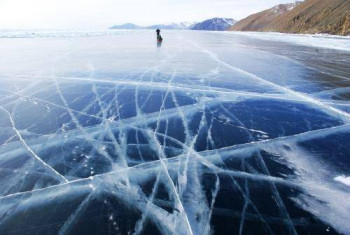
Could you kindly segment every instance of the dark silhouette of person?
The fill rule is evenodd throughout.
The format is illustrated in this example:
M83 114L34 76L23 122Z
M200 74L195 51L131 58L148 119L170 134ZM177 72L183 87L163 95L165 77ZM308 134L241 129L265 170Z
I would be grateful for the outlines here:
M159 27L156 31L157 35L157 39L160 35L160 31Z

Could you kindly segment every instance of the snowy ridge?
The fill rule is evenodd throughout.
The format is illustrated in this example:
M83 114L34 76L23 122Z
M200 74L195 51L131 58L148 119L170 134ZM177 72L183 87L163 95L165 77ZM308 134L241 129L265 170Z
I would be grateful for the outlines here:
M225 18L215 18L207 20L206 20L202 22L195 24L189 29L194 30L202 30L219 31L223 31L228 29L236 23L237 22L233 19Z
M181 22L179 23L171 23L159 24L147 26L141 26L129 23L121 25L116 25L109 28L111 29L155 29L159 28L162 29L179 30L183 30L188 29L196 22Z
M300 2L296 2L296 3L285 4L281 4L276 6L271 9L271 11L272 11L277 15L283 14L294 9L299 3L300 5Z
M145 28L150 29L158 29L156 28L163 29L176 29L183 30L188 29L196 22L181 22L179 23L170 23L155 25L145 27Z

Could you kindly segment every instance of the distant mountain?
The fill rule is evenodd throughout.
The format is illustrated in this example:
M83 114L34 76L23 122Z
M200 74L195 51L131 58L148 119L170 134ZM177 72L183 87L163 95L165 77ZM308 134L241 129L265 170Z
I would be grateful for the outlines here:
M188 29L195 23L191 22L182 22L178 23L162 24L161 24L144 27L146 28L149 29L158 29L156 28L163 29Z
M110 29L139 29L143 28L139 26L131 23L127 23L125 24L119 25L115 25L109 28Z
M342 35L350 35L350 0L306 0L303 2L299 2L295 4L289 4L279 5L275 7L256 14L254 14L236 23L230 30L241 31L271 31L289 33L324 33Z
M128 23L120 25L115 25L109 28L110 29L155 29L160 28L158 29L180 30L184 30L188 29L195 30L205 30L218 31L222 31L226 30L232 26L236 21L232 19L224 18L214 18L199 23L189 22L172 23L166 24L160 24L148 26L141 26L130 23Z
M235 20L227 18L215 18L207 20L206 20L202 22L195 24L189 29L194 30L200 30L219 31L224 31L228 29L233 26L236 22Z
M179 30L188 29L195 23L187 22L182 22L178 23L160 24L148 26L140 26L133 24L129 23L120 25L116 25L109 28L110 29L158 29L156 28L163 29L170 29Z

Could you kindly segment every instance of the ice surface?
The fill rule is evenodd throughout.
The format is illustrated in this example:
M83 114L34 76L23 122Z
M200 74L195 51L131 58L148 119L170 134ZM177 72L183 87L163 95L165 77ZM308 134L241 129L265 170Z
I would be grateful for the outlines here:
M254 37L223 32L219 33L183 31L163 31L164 45L157 45L152 31L141 31L87 32L73 32L69 35L61 32L42 33L10 32L15 36L1 38L0 77L0 234L192 234L295 234L350 233L350 189L347 185L350 168L350 67L350 54L345 50L333 50L286 42L279 37L261 40ZM333 38L312 38L313 42L333 44Z
M266 32L262 33L258 32L227 32L227 34L241 35L256 38L263 40L285 42L308 46L325 48L341 50L350 51L350 36L339 36L323 34L289 34L270 32Z
M55 38L78 37L86 37L109 36L117 36L127 34L136 34L140 32L139 30L107 30L109 31L104 30L88 31L90 30L81 31L83 30L78 31L66 30L58 30L54 31L46 30L35 31L31 30L24 30L20 31L14 30L0 30L0 38Z

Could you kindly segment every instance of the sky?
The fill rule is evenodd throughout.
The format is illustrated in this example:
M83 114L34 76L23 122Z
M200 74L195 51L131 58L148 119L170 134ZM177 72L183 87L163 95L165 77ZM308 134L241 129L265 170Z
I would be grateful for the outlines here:
M132 23L140 25L148 25L162 23L190 21L191 22L196 22L215 17L223 17L232 18L239 20L249 15L271 7L280 3L285 3L294 2L294 0L0 0L0 29L81 29L85 30L94 29L105 29L115 24Z

